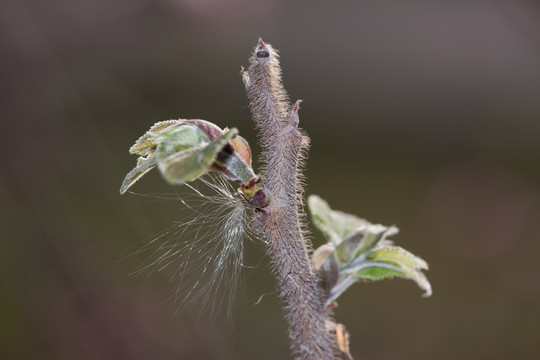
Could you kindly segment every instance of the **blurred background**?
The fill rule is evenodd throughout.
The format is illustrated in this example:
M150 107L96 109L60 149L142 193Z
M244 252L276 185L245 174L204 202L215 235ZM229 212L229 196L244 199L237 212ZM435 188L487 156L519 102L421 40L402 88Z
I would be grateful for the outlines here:
M540 230L540 3L531 0L405 1L331 1L106 0L3 0L0 5L0 205L0 359L288 359L286 327L262 243L248 244L242 283L229 320L224 312L210 321L203 309L177 313L175 302L170 299L174 287L164 275L130 276L146 255L128 255L177 220L181 203L118 192L123 177L136 163L127 148L155 122L175 118L200 118L239 129L257 155L258 149L240 74L259 36L280 50L286 87L292 99L303 98L300 122L313 140L307 168L307 193L323 196L332 207L402 229L395 242L429 261L434 295L425 300L413 282L399 280L354 286L341 298L335 315L351 332L351 353L359 359L532 359L540 357ZM134 186L134 191L143 194L175 192L155 172ZM324 241L314 230L311 237L316 247Z

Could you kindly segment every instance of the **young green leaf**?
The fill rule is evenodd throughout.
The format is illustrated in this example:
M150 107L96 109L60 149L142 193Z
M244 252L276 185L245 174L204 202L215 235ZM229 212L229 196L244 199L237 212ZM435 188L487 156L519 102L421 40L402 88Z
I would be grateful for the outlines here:
M378 266L374 265L374 266L367 267L357 271L355 275L358 279L372 281L383 280L401 276L403 274L401 270L397 268L391 267L386 267Z
M211 142L202 142L198 145L191 147L185 147L174 142L169 143L166 139L158 145L155 155L158 167L164 178L171 184L182 184L191 181L204 174L210 170L218 154L228 142L231 139L239 133L236 129L232 129ZM176 148L181 150L173 153Z
M373 262L373 266L364 268L355 273L359 280L380 280L395 277L410 279L416 282L419 287L424 290L423 297L429 297L432 293L431 285L421 270L428 270L428 264L421 258L400 247L392 245L383 244L374 249L367 257L368 261Z
M120 193L123 194L136 182L144 175L155 167L156 167L156 163L154 159L150 156L148 157L140 157L138 158L136 167L129 172L124 179L120 189Z
M378 224L376 225L372 224L368 224L360 227L351 233L337 246L336 251L339 258L342 263L347 263L351 261L355 258L373 248L388 237L397 234L399 230L395 226L388 227Z
M131 154L135 154L143 156L151 155L155 149L157 145L156 138L162 133L172 127L178 126L181 122L181 120L168 120L155 123L144 135L140 137L130 149L129 152Z
M370 224L365 220L353 215L331 209L326 201L315 195L310 195L308 198L308 204L314 225L319 229L328 240L336 245L340 243L347 236L362 226Z

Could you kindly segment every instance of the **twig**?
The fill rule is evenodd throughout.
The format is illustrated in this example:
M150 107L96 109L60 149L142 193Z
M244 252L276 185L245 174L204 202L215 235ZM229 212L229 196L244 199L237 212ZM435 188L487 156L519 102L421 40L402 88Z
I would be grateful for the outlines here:
M323 293L312 266L307 251L308 245L303 236L299 219L299 204L298 199L302 191L298 181L302 152L307 146L309 139L298 130L298 115L299 101L291 106L281 80L281 72L277 52L269 45L260 40L251 58L249 70L242 72L252 115L260 133L260 139L264 152L262 159L264 166L262 173L262 179L269 202L255 212L255 226L267 241L274 271L278 279L281 298L287 303L285 308L293 350L301 360L327 360L336 358L336 348L335 333L329 330L328 324L332 323L324 309Z

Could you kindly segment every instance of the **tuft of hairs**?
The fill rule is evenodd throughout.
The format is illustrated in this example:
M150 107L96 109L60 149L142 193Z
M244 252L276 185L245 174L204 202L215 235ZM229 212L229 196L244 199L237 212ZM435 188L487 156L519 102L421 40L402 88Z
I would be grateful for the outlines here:
M146 254L146 259L133 275L150 275L157 272L166 274L174 288L172 299L178 304L177 312L184 312L214 319L224 308L230 318L232 307L240 280L243 258L244 241L253 239L254 234L250 228L248 219L252 216L253 209L242 199L238 196L228 180L221 175L208 174L196 181L194 185L186 184L187 191L167 199L181 202L187 214L167 230L158 235L132 255Z

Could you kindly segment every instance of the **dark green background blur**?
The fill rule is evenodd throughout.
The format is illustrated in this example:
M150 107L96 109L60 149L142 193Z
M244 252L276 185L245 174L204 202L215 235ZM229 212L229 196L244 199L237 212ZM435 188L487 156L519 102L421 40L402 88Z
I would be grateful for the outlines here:
M399 281L354 286L340 300L335 317L350 329L353 355L360 359L531 359L540 357L540 64L540 2L520 0L416 1L411 0L339 2L335 1L103 0L3 0L0 5L0 206L0 359L285 359L289 357L285 325L263 245L248 245L246 263L257 267L244 271L243 288L233 306L232 322L224 315L211 322L194 311L174 316L176 305L169 300L173 286L163 276L129 277L143 257L125 255L177 220L180 203L117 193L123 177L136 163L127 148L156 121L174 118L202 118L224 126L237 126L258 153L240 73L259 36L280 50L286 87L293 99L302 98L301 125L313 139L307 169L308 192L325 197L333 207L388 225L397 224L402 231L394 240L431 263L429 275L435 295L425 300L413 282ZM173 192L156 174L149 175L133 188L138 193ZM323 243L320 234L312 233L315 246ZM261 295L269 293L258 305L252 306Z

